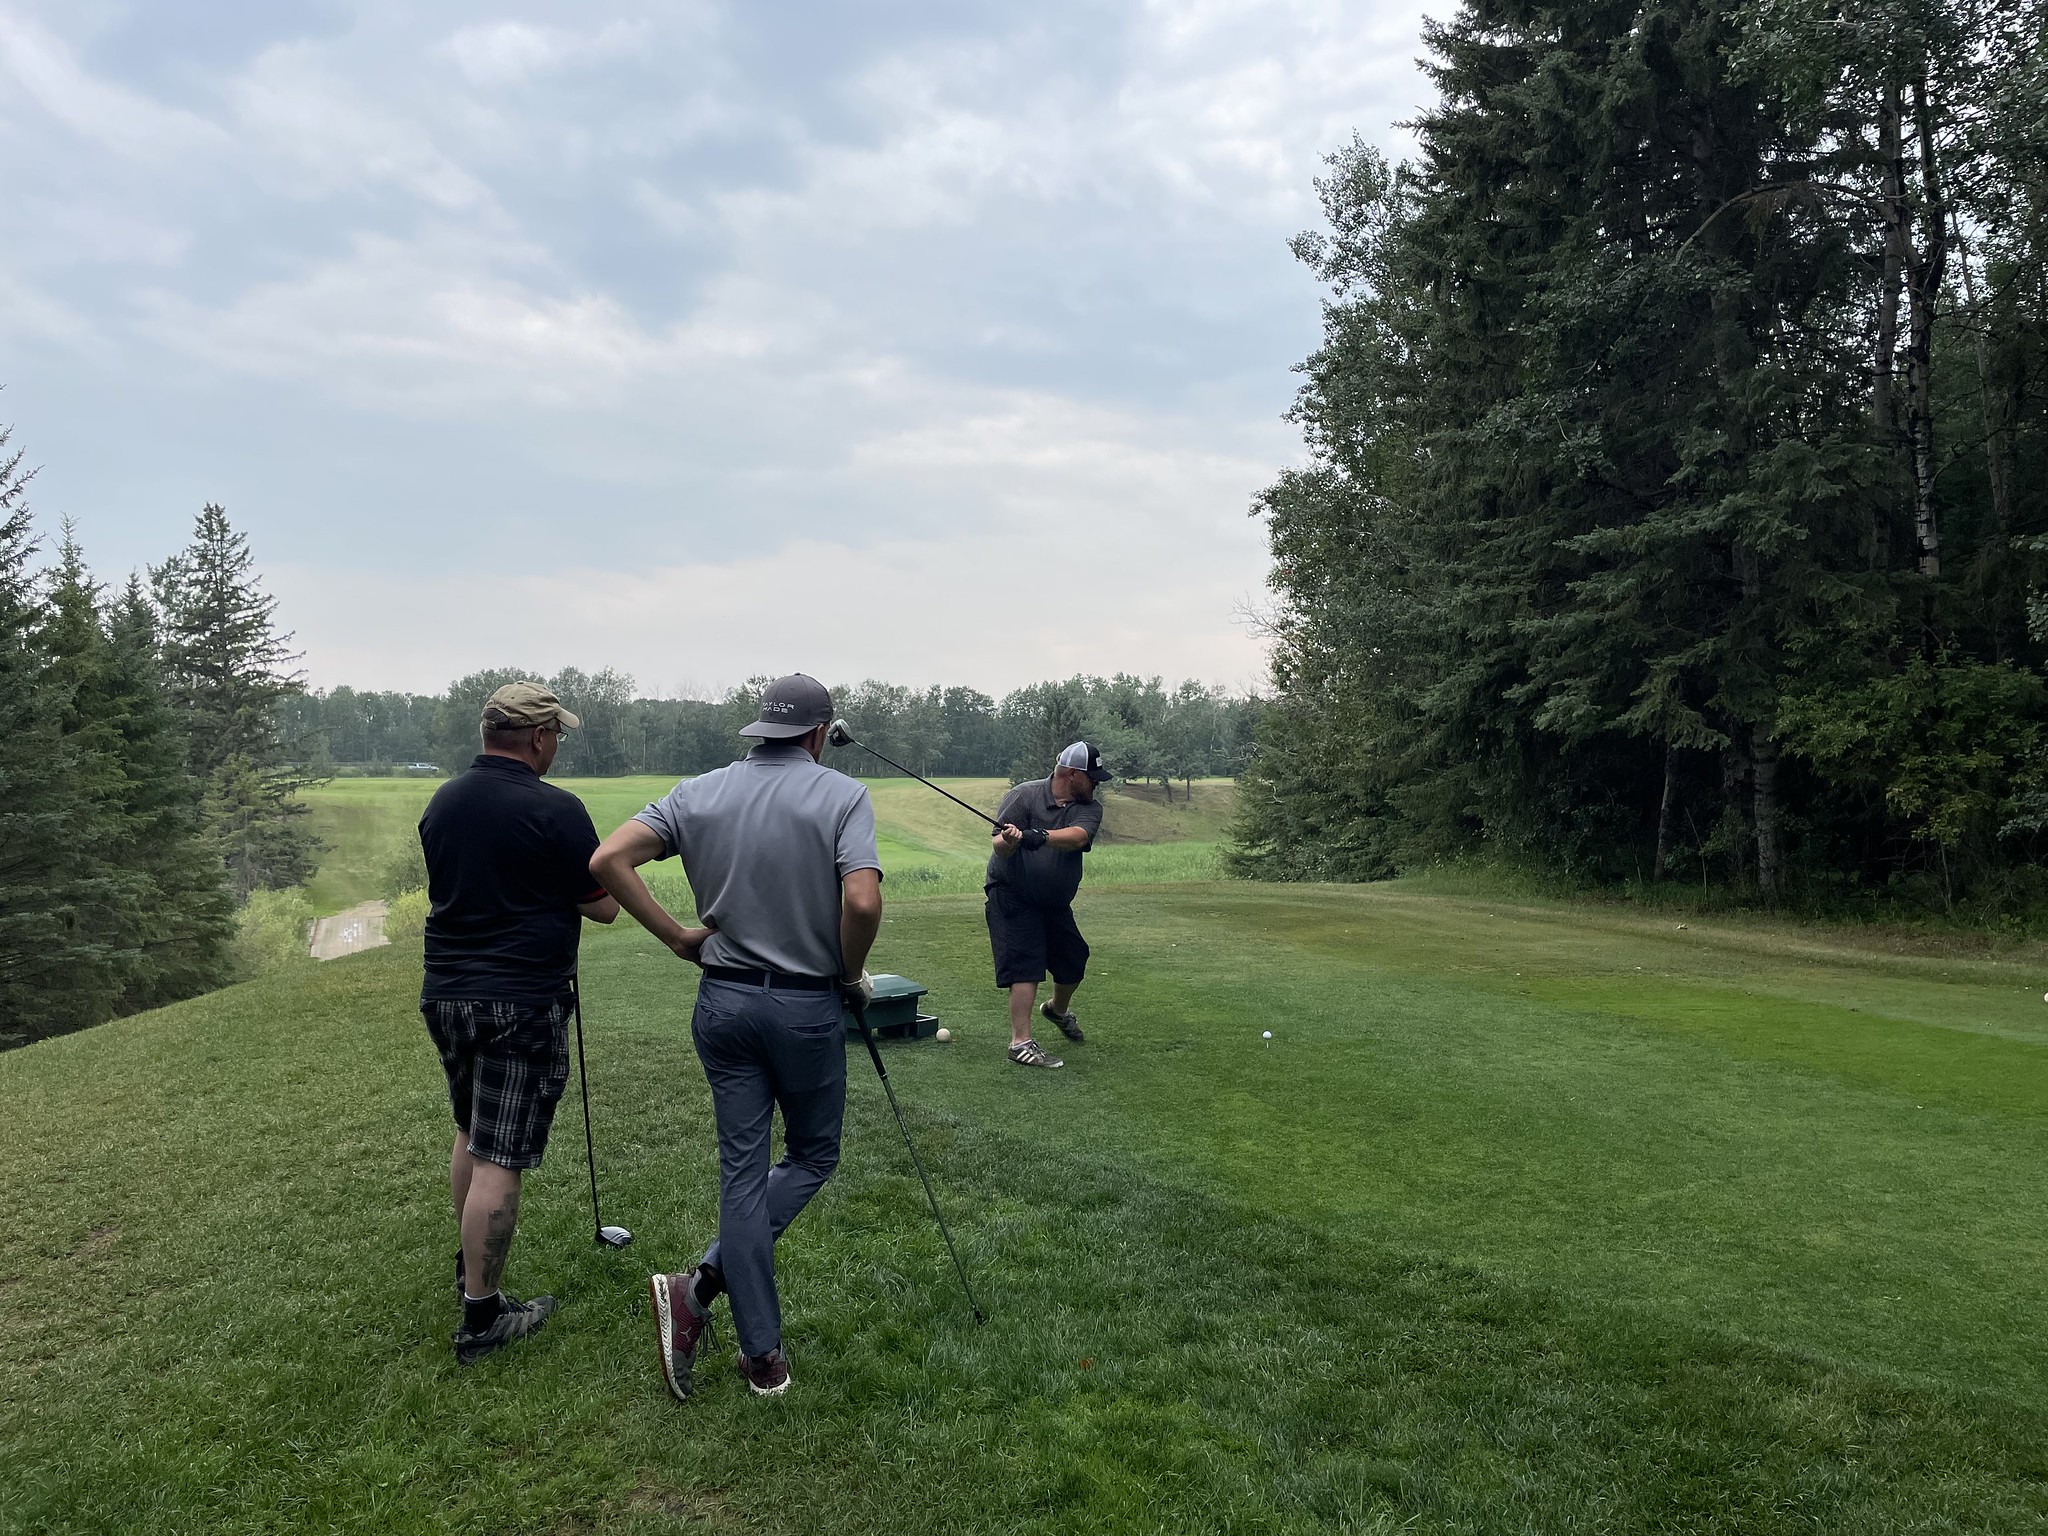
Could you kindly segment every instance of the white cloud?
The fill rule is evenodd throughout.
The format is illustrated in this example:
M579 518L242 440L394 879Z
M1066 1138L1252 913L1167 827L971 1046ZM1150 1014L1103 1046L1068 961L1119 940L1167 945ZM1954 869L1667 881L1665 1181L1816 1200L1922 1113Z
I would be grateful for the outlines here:
M361 81L340 76L317 46L297 42L267 49L234 84L232 95L240 144L274 195L297 200L325 199L361 187L393 185L432 208L448 212L475 211L487 224L503 227L486 184L437 145L423 113L393 110L377 102Z
M74 133L125 160L162 164L184 156L220 153L229 147L229 137L220 127L193 113L160 105L143 94L105 81L84 70L62 40L24 16L0 11L0 66L35 104Z
M652 35L645 23L613 20L592 34L510 20L461 28L445 40L440 50L474 86L511 86L571 65L598 63L645 49Z

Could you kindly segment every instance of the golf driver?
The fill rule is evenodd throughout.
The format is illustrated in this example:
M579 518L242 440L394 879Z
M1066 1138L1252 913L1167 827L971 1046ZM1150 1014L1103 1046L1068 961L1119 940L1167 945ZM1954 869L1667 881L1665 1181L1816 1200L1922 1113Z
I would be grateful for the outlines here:
M950 1254L963 1290L977 1325L986 1324L986 1316L976 1301L962 1263L938 1205L921 1160L912 1141L894 1093L887 1070L867 1021L865 1004L858 991L848 991L843 996L853 1011L858 1027L882 1084L937 1224Z
M580 984L572 977L572 997L575 1015L578 1069L586 1131L586 1151L592 1201L595 1241L614 1249L622 1249L632 1242L631 1230L620 1226L602 1224L595 1169L588 1076L584 1050Z
M917 780L986 822L994 829L1000 831L1002 825L991 816L953 795L934 783L854 738L843 719L835 719L829 726L827 737L828 743L834 746L857 746L892 767Z

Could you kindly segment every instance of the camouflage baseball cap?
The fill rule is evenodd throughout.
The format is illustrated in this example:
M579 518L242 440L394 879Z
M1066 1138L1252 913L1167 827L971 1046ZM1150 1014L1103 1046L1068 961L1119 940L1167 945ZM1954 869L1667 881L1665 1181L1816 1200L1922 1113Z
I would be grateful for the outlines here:
M554 693L541 684L527 680L507 684L496 690L484 704L480 723L483 729L502 730L554 726L562 728L576 728L580 726L579 718L564 708Z

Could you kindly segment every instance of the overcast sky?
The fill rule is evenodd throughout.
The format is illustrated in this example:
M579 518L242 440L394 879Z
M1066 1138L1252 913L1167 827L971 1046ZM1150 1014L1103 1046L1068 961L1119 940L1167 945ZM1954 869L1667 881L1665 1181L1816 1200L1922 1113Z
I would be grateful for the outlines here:
M1398 0L1081 0L494 6L339 0L0 0L0 415L43 471L32 498L46 528L74 516L94 568L111 577L176 549L207 499L247 531L314 683L435 690L480 665L619 667L649 692L710 688L765 671L1004 689L1047 676L1126 670L1247 687L1263 679L1262 650L1240 615L1264 596L1265 540L1249 501L1301 448L1282 418L1318 329L1318 291L1284 243L1314 220L1319 159L1356 132L1398 153L1426 85L1416 68L1421 8Z

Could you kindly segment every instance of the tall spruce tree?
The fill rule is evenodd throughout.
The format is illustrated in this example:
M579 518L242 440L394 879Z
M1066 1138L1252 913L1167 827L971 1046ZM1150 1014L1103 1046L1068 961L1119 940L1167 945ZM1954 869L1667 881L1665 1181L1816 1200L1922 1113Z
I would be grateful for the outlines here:
M133 574L106 612L105 711L117 734L116 750L121 769L119 863L147 883L136 955L127 973L119 1006L124 1013L157 1006L224 985L230 970L228 944L234 929L234 903L223 849L202 823L203 784L189 772L189 741L166 690L158 652L156 615L141 579Z
M275 627L276 599L262 591L246 536L233 529L222 506L207 504L200 513L188 548L150 573L161 621L161 655L170 697L185 723L190 770L204 783L203 820L222 850L235 899L243 901L254 889L290 887L311 876L318 842L304 824L305 808L295 794L307 781L282 733L281 702L303 691L287 635Z
M97 885L91 852L92 807L80 787L83 767L61 727L65 699L46 650L51 608L29 566L36 549L26 494L33 472L23 468L23 451L9 451L11 429L0 428L0 1045L18 1044L105 1018L118 985L116 954L98 917L105 894Z

